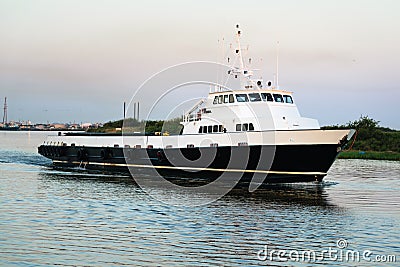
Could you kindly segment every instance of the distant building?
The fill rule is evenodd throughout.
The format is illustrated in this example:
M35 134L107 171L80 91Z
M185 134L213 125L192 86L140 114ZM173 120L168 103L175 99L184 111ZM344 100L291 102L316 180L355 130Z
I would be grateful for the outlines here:
M86 129L87 129L92 127L92 123L82 123L81 126L81 128Z
M44 130L48 128L47 125L43 124L36 124L35 127L35 129L40 130Z
M76 130L81 128L79 124L70 124L68 127L69 130Z
M65 124L53 123L55 124L50 124L50 129L65 129L67 128Z

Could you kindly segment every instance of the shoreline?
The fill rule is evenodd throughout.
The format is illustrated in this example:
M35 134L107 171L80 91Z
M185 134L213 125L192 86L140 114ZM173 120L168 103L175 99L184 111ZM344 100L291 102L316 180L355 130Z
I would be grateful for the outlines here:
M360 159L381 160L400 161L400 153L396 152L384 151L386 152L376 151L365 151L355 150L351 150L349 151L343 151L339 154L338 158L341 159Z

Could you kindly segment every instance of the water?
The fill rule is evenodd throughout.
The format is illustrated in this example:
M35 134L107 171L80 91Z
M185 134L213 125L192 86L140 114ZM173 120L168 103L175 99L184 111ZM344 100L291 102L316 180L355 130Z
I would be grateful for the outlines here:
M295 252L289 256L289 250L302 253L307 250L323 256L322 250L335 249L342 254L352 250L361 253L372 251L365 258L357 259L342 257L327 258L327 254L316 263L340 266L395 266L400 260L400 178L400 163L387 161L347 160L337 160L322 184L302 184L270 187L256 194L247 194L243 191L236 191L209 205L191 208L167 206L150 197L134 184L130 177L74 172L63 172L52 169L49 161L36 153L36 148L48 133L32 132L0 132L0 266L47 266L52 265L75 266L235 266L299 266L315 264L296 257ZM272 258L263 259L265 246L269 254L273 250L284 250L287 262L278 261L277 254L272 253ZM390 262L378 263L374 257L394 255L397 263ZM163 188L157 188L160 194L170 194L179 200L179 192L163 192ZM347 242L347 248L338 248L337 240L341 246ZM199 195L192 198L207 197Z

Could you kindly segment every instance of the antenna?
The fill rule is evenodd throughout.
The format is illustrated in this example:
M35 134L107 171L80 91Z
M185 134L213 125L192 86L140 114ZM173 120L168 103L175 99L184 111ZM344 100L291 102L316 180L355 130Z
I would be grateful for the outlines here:
M4 101L3 116L3 124L7 124L8 119L7 116L7 98L6 96Z
M220 44L220 58L218 58L219 64L217 75L217 85L214 86L214 92L221 91L221 87L219 85L223 80L224 79L223 75L222 66L221 64L223 64L225 59L225 47L224 49L225 43L225 39L222 35L222 39L218 39L218 43ZM228 59L228 64L229 62L229 57ZM211 90L210 88L210 92L212 92Z
M242 51L240 41L241 30L239 28L239 24L236 25L237 31L237 46L238 44L236 52L237 54L238 52L241 70L242 72L244 69L244 64L242 55Z
M276 88L279 89L279 41L277 41L277 48L276 63Z

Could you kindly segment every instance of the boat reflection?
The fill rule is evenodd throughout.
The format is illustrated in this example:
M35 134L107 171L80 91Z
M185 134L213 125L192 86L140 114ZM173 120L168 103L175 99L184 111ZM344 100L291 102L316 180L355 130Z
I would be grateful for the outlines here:
M268 184L263 185L253 192L249 192L248 186L243 184L234 188L227 194L222 197L220 201L226 201L234 203L259 204L268 203L269 207L273 202L282 205L292 205L315 206L331 208L339 208L329 200L327 190L325 189L335 184L331 182L323 182L321 183ZM111 190L116 186L124 188L124 193L131 189L136 193L140 191L142 195L146 194L144 191L148 192L149 188L142 190L132 177L127 175L112 175L99 173L83 172L74 172L56 171L52 168L47 171L40 174L42 181L46 181L46 186L51 186L51 181L57 181L58 184L62 184L66 187L74 188L73 184L78 184L79 188L85 185L99 184L104 190L104 185ZM151 191L161 195L167 195L177 200L188 198L187 194L184 190L165 188L162 183L158 183L155 179L151 184ZM205 193L189 196L193 199L213 199L215 192L210 192L210 194ZM193 182L187 185L181 180L179 185L193 187ZM214 198L219 199L220 197Z

